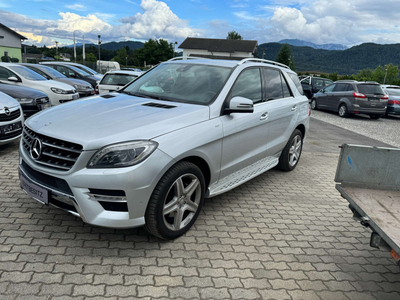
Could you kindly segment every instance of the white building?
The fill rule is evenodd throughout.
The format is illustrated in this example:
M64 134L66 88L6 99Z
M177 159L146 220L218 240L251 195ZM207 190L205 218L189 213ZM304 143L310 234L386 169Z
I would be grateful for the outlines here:
M183 49L183 56L192 56L208 58L219 59L229 59L240 60L244 58L252 58L257 48L257 41L251 40L216 39L201 38L197 38L187 37L178 48Z

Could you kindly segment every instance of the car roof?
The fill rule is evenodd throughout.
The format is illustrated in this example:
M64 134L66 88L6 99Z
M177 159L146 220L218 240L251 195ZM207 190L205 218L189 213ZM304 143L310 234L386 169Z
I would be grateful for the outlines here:
M8 67L11 66L21 66L19 64L13 63L0 62L0 66Z
M112 71L108 71L105 75L109 74L113 74L117 73L121 75L138 75L138 76L143 74L144 73L130 70L110 70Z
M195 64L210 65L215 66L219 66L233 68L242 64L246 64L260 66L265 66L267 65L275 67L285 71L289 73L298 74L285 65L277 62L271 61L255 58L248 58L240 60L231 60L213 59L209 59L197 58L187 59L183 58L177 61L178 58L176 58L162 63L167 63L188 64L186 63Z

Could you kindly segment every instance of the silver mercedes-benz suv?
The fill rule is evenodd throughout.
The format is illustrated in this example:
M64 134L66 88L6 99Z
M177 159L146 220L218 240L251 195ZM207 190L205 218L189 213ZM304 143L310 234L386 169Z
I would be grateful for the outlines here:
M310 111L308 100L301 92L301 85L296 74L285 65L258 59L245 59L239 62L235 61L196 59L175 59L160 64L117 92L72 102L37 114L26 121L20 147L20 180L22 188L31 196L42 203L57 206L79 217L88 224L116 228L130 228L144 225L149 232L161 238L172 239L184 234L192 225L200 212L204 199L223 193L276 166L285 171L293 170L299 161L304 138L308 132Z

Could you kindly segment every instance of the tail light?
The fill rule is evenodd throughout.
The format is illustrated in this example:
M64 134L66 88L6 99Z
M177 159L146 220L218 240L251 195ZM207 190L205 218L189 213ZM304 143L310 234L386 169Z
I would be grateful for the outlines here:
M312 115L311 114L311 106L309 104L308 116Z
M388 104L399 105L400 105L400 101L398 100L390 100L389 99Z
M389 96L387 95L385 95L380 99L384 100L388 100L389 98Z
M99 93L99 89L98 85L96 85L94 90L94 94L98 95Z
M353 92L353 96L356 98L366 98L366 95L361 93L355 92Z

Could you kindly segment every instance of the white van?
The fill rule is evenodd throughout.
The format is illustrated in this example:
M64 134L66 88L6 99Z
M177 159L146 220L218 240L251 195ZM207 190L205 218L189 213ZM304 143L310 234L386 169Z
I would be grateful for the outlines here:
M97 68L98 72L103 73L113 70L120 70L120 66L118 62L114 61L106 61L98 60L97 63Z

